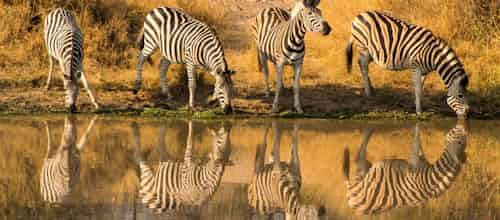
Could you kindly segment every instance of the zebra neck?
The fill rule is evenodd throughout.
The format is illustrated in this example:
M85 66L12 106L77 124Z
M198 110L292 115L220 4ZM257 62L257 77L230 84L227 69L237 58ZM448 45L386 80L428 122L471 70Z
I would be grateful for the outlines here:
M304 39L306 31L305 28L302 16L300 14L290 19L288 23L288 29L287 38L288 42L293 42L296 46L303 44Z
M434 48L435 54L432 59L433 66L434 70L438 73L448 89L453 85L454 80L466 74L462 64L453 50L448 46L441 43L439 47L443 49Z

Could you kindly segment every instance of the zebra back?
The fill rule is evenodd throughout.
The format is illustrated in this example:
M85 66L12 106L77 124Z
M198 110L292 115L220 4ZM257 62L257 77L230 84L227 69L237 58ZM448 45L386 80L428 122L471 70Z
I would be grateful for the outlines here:
M186 149L184 161L166 160L160 162L155 175L153 171L145 162L139 161L139 170L140 185L139 196L144 204L158 213L168 212L171 213L189 213L198 212L200 207L208 201L218 188L224 170L225 162L223 156L229 147L229 130L222 128L216 133L212 152L208 162L200 163L192 161L191 151L192 145L192 126L190 121L188 135L188 145ZM140 144L136 139L136 145Z
M352 180L346 179L348 205L359 213L366 214L375 214L388 211L394 208L409 206L418 206L430 199L438 197L449 189L454 180L458 176L465 161L466 132L462 126L458 125L449 131L446 137L446 147L438 160L433 164L426 163L425 158L420 158L415 162L397 159L385 160L375 163L364 170L358 167L361 171ZM417 158L420 152L414 151L412 157ZM349 159L344 158L344 169L348 164Z
M434 35L429 29L409 23L385 12L377 11L366 11L356 16L352 24L352 41L360 48L368 51L374 62L383 67L389 69L398 70L410 68L417 68L424 74L436 70L439 74L447 87L450 88L455 79L467 78L463 65L454 51L447 42Z

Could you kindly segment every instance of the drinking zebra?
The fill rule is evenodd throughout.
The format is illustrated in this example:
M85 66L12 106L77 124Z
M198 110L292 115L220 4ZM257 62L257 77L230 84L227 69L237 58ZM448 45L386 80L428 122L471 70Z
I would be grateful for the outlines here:
M398 159L389 159L380 161L372 164L366 159L367 153L367 145L372 132L365 132L361 146L356 159L356 174L354 179L349 179L349 152L346 147L344 154L344 166L343 164L344 176L346 181L348 205L359 213L366 214L374 214L381 213L396 208L408 206L417 206L422 204L432 198L437 198L447 190L459 174L466 159L465 147L466 149L466 137L467 133L463 125L457 124L454 128L450 130L446 136L446 147L440 157L434 164L430 164L426 159L421 148L419 136L419 130L418 125L415 129L414 143L409 161Z
M269 97L269 77L268 60L271 60L276 69L276 89L273 103L272 112L279 112L279 98L282 87L282 77L284 65L292 65L294 70L294 78L293 82L294 94L294 107L297 112L303 113L300 102L300 76L305 53L305 46L304 39L306 32L320 32L324 35L328 35L332 29L322 16L320 9L316 8L314 4L300 1L293 10L293 17L287 10L279 8L270 8L264 9L258 13L252 26L257 45L259 68L263 72L265 81L265 96Z
M97 118L97 116L92 119L83 135L80 139L80 142L77 144L76 120L74 116L67 116L65 120L63 133L60 147L57 150L52 147L51 136L52 133L50 128L48 122L45 122L45 126L47 137L47 151L40 176L40 182L41 194L43 201L50 203L62 203L70 196L79 181L80 171L80 154L87 139L88 135L92 129Z
M281 130L275 121L273 123L273 147L270 158L270 162L265 165L265 155L267 144L267 136L269 127L266 127L262 144L257 147L254 175L248 187L248 201L250 206L257 211L258 214L267 216L274 219L281 215L281 219L295 219L299 220L306 219L316 219L325 214L324 207L320 207L310 204L305 204L301 201L300 194L301 181L300 164L298 152L298 140L297 136L298 130L298 125L294 124L292 141L291 158L288 163L280 161L280 148Z
M209 70L215 78L214 92L211 101L218 100L221 108L227 113L232 111L231 101L233 84L231 77L235 72L230 70L225 59L222 45L213 30L206 24L194 18L179 10L166 7L161 7L155 9L147 15L144 23L144 27L138 39L138 47L141 51L139 52L137 64L137 78L133 89L134 95L140 90L142 83L142 71L144 62L159 48L162 56L159 66L159 77L163 95L168 96L168 86L166 80L166 73L170 64L175 63L185 64L187 70L189 91L189 107L193 109L196 84L195 66L201 66Z
M49 70L46 89L50 89L52 77L54 62L58 62L62 71L62 78L65 90L65 103L71 112L75 112L78 93L78 80L80 78L92 102L96 109L99 109L100 107L90 89L83 70L84 46L83 36L77 24L75 16L69 11L64 9L58 8L49 13L45 21L45 28L44 30L45 42L49 55Z
M436 70L448 89L447 100L448 105L454 110L459 117L466 117L469 110L469 106L467 100L467 95L468 77L458 57L445 41L437 37L428 29L405 22L397 18L382 12L374 11L368 11L358 15L354 20L352 24L352 34L346 51L348 71L350 72L352 67L353 51L353 44L357 47L359 54L358 62L361 70L363 80L363 84L366 96L372 96L372 86L368 74L368 66L373 61L385 69L398 71L412 68L413 72L413 81L414 85L416 110L417 114L422 113L421 100L425 78L428 73Z
M140 145L141 147L139 126L135 122L132 125L134 140L136 149L136 155L139 183L139 195L141 202L158 213L167 212L171 214L199 214L201 206L209 201L219 186L221 178L223 174L225 165L229 157L230 143L230 128L226 126L221 127L217 132L213 131L212 133L214 137L213 150L207 162L202 164L194 161L192 157L193 151L193 129L192 123L190 120L188 129L187 144L183 162L167 158L165 150L165 126L160 127L160 134L158 144L158 149L160 160L158 168L155 175L153 171L141 158Z

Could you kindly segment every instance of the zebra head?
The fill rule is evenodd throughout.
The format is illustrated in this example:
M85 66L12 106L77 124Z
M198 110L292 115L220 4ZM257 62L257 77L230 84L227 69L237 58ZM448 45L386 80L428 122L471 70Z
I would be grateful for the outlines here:
M232 70L226 70L224 71L218 71L215 75L215 80L216 78L214 89L214 96L213 98L217 99L219 102L220 107L222 108L225 113L231 113L233 110L231 105L232 93L233 88L232 75L236 72Z
M464 163L466 160L466 156L465 149L467 145L467 134L468 134L466 126L467 124L462 123L459 121L454 128L449 131L446 135L446 150L451 153L451 154L458 163Z
M327 21L323 18L321 10L319 8L311 7L306 7L302 8L299 15L297 16L302 16L303 25L304 25L306 31L311 32L319 32L323 34L324 36L328 35L331 31L331 28Z
M71 68L70 63L63 74L63 80L65 91L65 105L72 114L76 111L76 104L79 91L78 84L78 80L79 76L76 75L81 73L77 72L74 72Z
M468 76L465 74L455 78L452 82L448 90L447 99L447 103L456 113L459 118L466 118L469 111L469 105L467 100L467 96Z

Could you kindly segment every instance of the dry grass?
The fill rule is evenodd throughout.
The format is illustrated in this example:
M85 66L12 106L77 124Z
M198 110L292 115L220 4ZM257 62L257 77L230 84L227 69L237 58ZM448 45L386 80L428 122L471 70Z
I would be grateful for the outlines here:
M289 4L294 1L280 1L265 3L252 3L229 0L206 1L202 0L155 0L149 1L127 0L50 1L44 0L21 1L17 0L1 0L0 5L0 13L4 19L0 22L0 79L4 81L33 81L45 78L48 64L43 39L43 18L53 7L65 7L75 11L82 30L85 34L86 52L85 66L92 84L99 88L107 88L111 85L129 85L134 79L136 49L132 47L142 24L144 16L149 10L159 6L168 6L182 8L195 17L208 23L216 29L225 47L230 67L240 72L235 77L237 91L250 91L251 96L262 89L262 75L256 70L256 56L249 28L248 20L256 13L258 7ZM471 77L470 86L473 93L471 101L478 111L487 112L497 111L495 107L500 99L500 66L497 62L500 58L500 13L498 0L450 0L446 1L432 0L421 1L411 0L398 1L394 0L358 0L354 1L323 1L320 5L326 18L333 28L332 34L326 38L312 33L307 36L307 52L302 83L303 87L324 88L331 86L354 89L358 95L362 80L356 68L352 75L346 74L344 51L350 32L350 24L355 15L363 11L374 9L388 11L403 19L429 28L437 35L448 40L459 55ZM395 91L412 91L408 73L396 73L382 70L373 64L371 77L375 87L389 88ZM185 85L185 76L181 67L175 66L169 70L168 79L174 85ZM158 86L156 66L148 66L145 70L145 88ZM426 85L426 91L443 91L444 87L437 74L432 74ZM287 70L285 77L285 85L291 85L291 71ZM212 82L211 77L201 77L208 85ZM239 9L236 5L242 5Z

